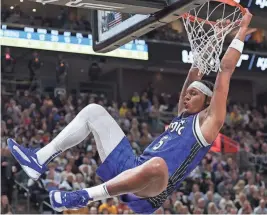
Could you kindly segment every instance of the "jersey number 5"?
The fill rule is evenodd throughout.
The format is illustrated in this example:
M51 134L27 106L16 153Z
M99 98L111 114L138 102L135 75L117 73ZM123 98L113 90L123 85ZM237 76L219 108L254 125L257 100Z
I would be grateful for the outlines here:
M157 150L165 143L168 138L168 136L163 136L160 140L153 148L153 150Z

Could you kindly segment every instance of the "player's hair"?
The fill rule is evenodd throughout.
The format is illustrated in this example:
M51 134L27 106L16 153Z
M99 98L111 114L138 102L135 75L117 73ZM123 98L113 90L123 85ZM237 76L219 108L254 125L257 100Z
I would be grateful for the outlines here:
M213 92L214 86L215 85L211 82L206 80L202 80L198 81L200 82L206 86ZM207 101L209 97L207 96L205 96L205 102L204 100L205 107L203 108L207 108L209 105L207 102Z
M206 86L213 92L214 86L215 85L211 82L206 80L202 80L198 81L200 82Z

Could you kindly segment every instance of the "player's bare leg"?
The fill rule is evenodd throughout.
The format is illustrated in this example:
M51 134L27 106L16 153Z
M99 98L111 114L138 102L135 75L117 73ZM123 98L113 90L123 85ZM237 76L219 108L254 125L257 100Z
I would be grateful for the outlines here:
M125 194L132 193L139 197L153 197L159 194L165 190L167 186L168 182L168 168L165 162L162 158L156 157L135 168L127 170L123 172L114 178L103 184L94 187L72 192L56 191L50 192L50 201L54 209L60 212L67 208L74 209L84 207L90 202L108 198L113 196L117 196Z
M129 193L133 193L140 197L151 197L155 196L159 194L166 189L168 182L168 168L165 162L162 158L156 157L135 168L122 172L121 174L107 182L106 181L106 185L108 192L111 196L115 196Z

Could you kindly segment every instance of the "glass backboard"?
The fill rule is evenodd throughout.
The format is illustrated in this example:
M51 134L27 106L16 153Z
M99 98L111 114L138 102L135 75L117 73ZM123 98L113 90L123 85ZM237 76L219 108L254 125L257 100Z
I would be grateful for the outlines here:
M150 14L141 14L125 13L117 11L98 10L94 10L92 14L92 18L93 42L93 47L94 51L103 53L111 51L153 30L157 28L167 24L179 18L183 14L187 12L191 9L200 5L206 2L208 0L177 0L169 6L167 6L162 9Z

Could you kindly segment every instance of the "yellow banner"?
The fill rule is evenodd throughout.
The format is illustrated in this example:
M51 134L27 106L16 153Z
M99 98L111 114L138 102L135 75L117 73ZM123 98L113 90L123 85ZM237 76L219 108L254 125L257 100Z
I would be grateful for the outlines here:
M128 50L118 49L112 51L108 53L97 53L93 51L92 46L77 44L60 43L47 41L33 40L18 38L2 37L1 35L0 40L0 44L5 46L18 47L36 49L55 51L64 52L76 53L94 55L104 56L111 57L124 58L142 60L148 60L148 53L146 52Z

